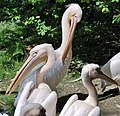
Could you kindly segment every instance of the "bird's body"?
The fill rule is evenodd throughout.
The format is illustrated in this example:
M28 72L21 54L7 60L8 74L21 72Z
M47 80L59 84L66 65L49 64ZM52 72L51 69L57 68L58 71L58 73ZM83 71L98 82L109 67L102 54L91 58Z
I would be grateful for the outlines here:
M55 60L52 68L45 73L43 78L43 82L47 83L50 87L52 89L54 89L59 83L65 75L67 72L67 68L68 70L71 61L72 55L72 43L70 43L68 52L64 60L65 61L62 61L62 57L63 53L64 52L69 40L70 26L68 18L70 11L71 13L72 8L73 8L77 7L76 8L79 12L78 11L79 15L83 15L82 14L82 11L80 7L78 6L80 5L75 4L71 4L69 8L67 9L63 15L62 20L62 43L60 47L56 50L54 50L55 54ZM40 77L39 73L37 76L39 76L36 78L40 78L39 75ZM37 72L40 72L41 68L40 70ZM80 16L78 17L81 18Z
M66 111L66 113L64 114L61 113L59 116L90 116L90 114L94 116L100 116L100 108L97 106L90 105L90 104L85 101L78 100L78 96L76 94L72 96L71 96L66 104L68 104L69 101L72 100L72 104L70 104L70 105ZM63 110L65 108L64 106ZM92 114L96 114L94 115Z
M109 60L101 69L104 73L110 77L118 83L119 86L120 84L120 52L118 53ZM101 84L102 82L101 86L104 91L107 85L108 86L112 84L107 82L103 80L102 80Z
M40 83L38 80L40 78L41 78L43 79L39 81L44 82L49 85L51 89L54 89L59 83L67 72L67 70L69 67L72 56L72 52L69 56L68 58L67 56L65 60L63 64L62 61L62 60L60 55L55 56L57 55L55 54L58 54L57 50L54 51L48 53L50 53L50 57L49 55L48 58L51 57L49 58L53 57L51 61L51 65L52 64L49 69L50 70L45 71L47 70L44 70L44 75L42 74L42 77L40 73L42 73L43 70L43 68L41 72L41 68L47 63L44 61L36 66L36 67L32 69L32 70L22 82L20 85L19 90L21 90L25 83L31 80L37 83L36 84L36 85ZM47 45L46 43L45 45L43 44L41 45L44 45L43 50L44 48L46 49L48 45L51 45L49 44ZM51 46L52 48L51 49L53 49L53 47ZM50 47L48 48L49 50L50 48ZM46 69L48 67L47 65Z
M57 96L56 92L52 91L51 90L48 85L44 83L40 83L38 87L39 88L34 89L32 93L30 94L30 92L30 91L33 86L33 81L29 81L24 88L21 94L17 105L15 111L14 116L27 116L28 114L32 116L32 115L36 113L36 116L39 114L39 115L42 116L55 116L56 114L56 110ZM44 112L44 115L40 115L41 114L43 114ZM30 95L29 97L29 93Z
M89 64L85 66L84 66L82 70L81 74L83 85L87 88L89 96L88 94L88 96L85 100L81 101L82 100L78 100L78 96L76 94L70 97L59 116L99 116L101 115L100 108L96 105L98 105L98 99L97 92L92 82L93 79L98 78L99 78L99 77L107 80L111 82L117 84L114 81L105 75L99 70L99 66L96 64Z
M41 49L37 49L37 51L34 47L30 52L30 55L26 62L25 63L16 75L7 90L6 93L9 94L13 91L15 87L21 83L19 89L19 93L21 92L25 85L28 81L33 80L35 84L36 88L39 84L40 83L44 82L46 83L51 87L49 88L54 89L59 83L65 75L67 72L68 67L69 67L72 56L72 42L74 31L76 27L76 25L81 19L82 15L82 11L79 5L77 4L71 4L64 13L62 19L62 43L60 47L56 50L55 50L50 53L49 51L43 52L43 55L38 57L38 54ZM23 80L22 84L21 82ZM52 56L52 61L51 59ZM70 23L71 21L71 25Z

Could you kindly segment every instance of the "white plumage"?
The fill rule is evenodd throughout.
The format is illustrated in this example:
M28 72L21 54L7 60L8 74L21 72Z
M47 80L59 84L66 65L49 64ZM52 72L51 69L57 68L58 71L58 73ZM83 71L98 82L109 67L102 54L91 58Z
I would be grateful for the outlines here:
M46 116L56 116L56 107L57 99L57 95L55 91L51 91L51 90L48 85L44 83L40 83L38 87L39 88L34 89L32 93L30 94L30 93L31 88L35 85L33 85L33 81L29 81L24 88L21 94L17 105L15 111L14 116L26 116L28 113L33 112L35 114L36 112L36 116L41 114L45 108L46 113L45 111ZM33 114L28 114L31 115ZM29 97L29 93L30 95Z
M118 83L119 86L120 84L120 52L118 53L109 60L101 69L104 73L110 77ZM104 91L106 87L112 84L107 82L103 80L102 81L101 86Z
M101 114L100 108L96 105L98 105L98 99L97 92L92 82L93 79L97 78L101 78L106 80L112 83L117 84L117 83L110 78L103 74L98 65L96 64L87 64L87 65L83 67L81 74L83 85L87 88L88 92L88 97L84 100L83 101L79 100L78 101L78 96L76 94L71 96L68 100L64 107L59 116L100 116Z

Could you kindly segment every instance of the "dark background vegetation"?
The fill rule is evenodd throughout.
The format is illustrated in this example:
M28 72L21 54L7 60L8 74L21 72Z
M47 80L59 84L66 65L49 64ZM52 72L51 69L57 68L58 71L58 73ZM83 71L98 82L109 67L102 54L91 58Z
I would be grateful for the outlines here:
M120 22L119 0L73 0L75 1L69 0L0 0L0 65L1 71L0 79L13 78L16 72L20 67L26 58L29 52L29 49L38 44L46 43L51 43L55 49L59 47L61 43L62 38L61 27L61 19L63 14L65 10L65 5L72 3L78 3L81 7L83 11L83 16L81 21L78 25L76 30L73 42L73 60L71 64L71 69L76 69L81 63L88 62L88 63L93 62L102 65L108 61L112 56L119 52L120 48L119 30L120 28L119 22Z

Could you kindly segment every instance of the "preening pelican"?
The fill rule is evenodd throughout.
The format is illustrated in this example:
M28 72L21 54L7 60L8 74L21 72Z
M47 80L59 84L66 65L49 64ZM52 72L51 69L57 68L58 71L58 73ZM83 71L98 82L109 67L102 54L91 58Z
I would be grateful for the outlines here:
M22 92L18 101L18 103L15 110L14 116L28 116L28 115L32 116L32 115L36 116L40 115L41 116L56 116L56 107L57 99L57 95L55 91L51 91L51 90L48 85L44 83L40 83L38 87L39 88L34 89L32 93L30 94L30 92L30 91L34 84L33 81L29 81L24 88ZM29 97L29 93L30 95Z
M55 61L50 60L50 62L48 61L50 57L48 56L52 53L47 52L43 53L45 54L41 56L38 56L40 49L37 49L33 48L30 53L30 56L22 67L16 75L15 77L8 88L6 92L6 94L10 94L14 89L14 88L20 84L23 79L25 79L24 80L19 88L23 88L26 82L32 78L35 83L35 87L39 85L39 83L43 82L47 83L50 87L52 89L54 89L59 83L65 75L69 67L72 56L72 41L75 29L77 24L81 19L82 15L82 11L79 5L77 4L70 4L67 9L64 13L62 19L62 43L60 47L56 50L54 50L55 57ZM50 67L48 71L48 65L46 64L51 62L54 65ZM36 65L37 67L37 68L35 67ZM71 26L70 24L71 21ZM35 65L30 65L33 64ZM46 68L43 68L44 67Z
M120 52L118 53L109 60L101 69L104 73L110 77L118 83L119 86L120 84ZM112 84L107 82L103 80L102 79L101 86L103 89L102 91L104 91L107 85L108 86Z
M59 116L100 116L101 112L100 114L100 108L96 105L98 105L98 99L97 92L92 82L93 79L97 78L101 78L114 84L118 84L115 81L108 77L102 72L97 64L88 64L82 68L82 70L81 75L83 84L87 89L89 94L87 98L84 101L78 100L78 96L76 94L70 97L66 104L65 105Z

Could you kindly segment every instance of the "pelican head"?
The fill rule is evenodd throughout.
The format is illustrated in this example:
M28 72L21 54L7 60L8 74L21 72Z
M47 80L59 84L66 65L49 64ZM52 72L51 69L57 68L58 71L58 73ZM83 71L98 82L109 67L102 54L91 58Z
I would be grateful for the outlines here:
M69 12L69 16L68 14L69 20L73 21L71 20L74 20L78 23L81 19L82 15L82 11L81 7L77 4L69 4L71 5L67 5Z
M71 5L67 5L69 6L67 10L65 11L68 12L69 12L68 17L68 21L71 21L71 26L70 31L69 40L73 41L72 40L73 36L77 23L81 20L82 15L82 11L81 7L77 4L69 4Z
M92 64L88 64L82 68L81 77L82 75L82 81L84 82L88 80L90 81L97 78L100 78L114 84L118 85L115 81L103 73L100 68L98 64L90 63Z
M62 27L68 26L66 24L67 24L66 21L67 19L69 23L71 22L69 33L68 37L66 38L68 38L67 41L68 39L67 45L63 53L62 57L62 61L63 63L67 55L71 45L73 38L75 29L76 29L77 24L81 19L82 15L82 11L81 7L77 4L71 4L66 6L69 7L67 9L64 13L62 19ZM65 23L64 22L65 20Z
M32 69L40 63L42 64L40 65L44 65L46 63L47 59L48 58L46 54L49 53L54 56L53 52L54 50L51 44L43 44L35 46L32 50L31 48L30 54L28 58L21 68L18 72L9 86L6 92L6 94L10 94L14 89L15 87L19 85L22 80L29 74Z

